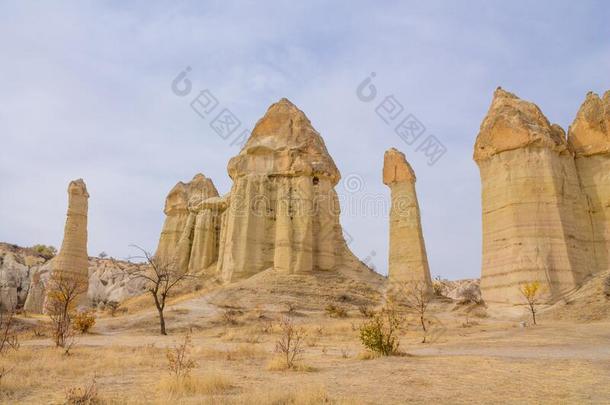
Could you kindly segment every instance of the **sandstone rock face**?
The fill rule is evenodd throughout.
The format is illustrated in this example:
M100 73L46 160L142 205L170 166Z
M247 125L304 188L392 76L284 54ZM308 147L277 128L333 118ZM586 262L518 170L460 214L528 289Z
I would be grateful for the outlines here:
M76 281L84 292L77 300L78 306L87 306L88 270L87 237L88 194L85 182L81 179L70 182L68 189L68 206L67 217L64 232L64 236L61 247L57 256L53 259L53 263L51 276L62 273L72 280ZM32 308L32 312L39 312L37 308Z
M218 241L220 230L220 215L226 206L226 202L218 197L218 193L211 179L207 178L202 174L198 174L188 183L179 182L170 192L167 197L164 210L166 217L156 254L170 261L174 261L184 271L188 269L193 272L199 272L204 270L217 260L218 250Z
M322 139L303 112L285 98L270 107L264 117L258 121L249 139L239 154L230 160L228 167L229 174L233 181L228 208L222 215L218 268L219 275L227 282L249 277L270 268L287 273L306 273L318 270L331 270L340 264L347 254L339 222L339 203L334 187L340 179L340 174L328 152Z
M11 310L23 306L27 298L30 286L30 278L44 262L44 259L37 256L20 254L17 250L7 245L2 245L0 248L0 310Z
M145 280L141 279L130 279L125 272L120 269L112 259L89 258L89 279L88 298L93 306L97 306L101 303L106 304L110 302L121 302L128 298L145 293ZM131 264L124 262L120 262L121 266L128 268Z
M610 91L606 91L602 99L595 93L588 94L568 132L568 143L574 151L576 165L582 188L588 199L593 233L593 239L592 248L595 256L597 267L593 270L600 272L610 269Z
M587 201L581 190L575 164L563 131L559 126L550 124L537 106L499 88L495 93L490 109L482 124L475 146L474 158L480 169L482 186L483 232L483 252L481 286L483 299L488 302L524 303L518 287L525 282L538 281L542 284L546 300L552 301L565 292L576 287L595 267L594 256L591 248L592 232Z
M431 287L431 280L424 240L421 225L420 212L415 187L416 177L404 154L393 148L384 153L383 181L391 190L390 234L389 261L388 275L390 282L410 283L415 282L423 282Z

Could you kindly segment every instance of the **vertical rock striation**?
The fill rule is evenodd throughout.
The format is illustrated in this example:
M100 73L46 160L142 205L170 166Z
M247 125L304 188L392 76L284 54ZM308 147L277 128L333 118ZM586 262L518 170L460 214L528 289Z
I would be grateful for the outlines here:
M483 252L481 286L483 298L491 302L522 303L518 285L537 280L542 284L546 301L551 301L578 285L595 267L591 246L592 234L587 202L581 190L574 160L563 131L559 126L550 124L537 106L498 88L486 117L483 121L475 145L474 159L480 168L482 187L483 232Z
M340 174L328 152L322 139L303 112L285 98L270 107L264 116L259 120L247 142L239 154L230 160L228 167L229 174L233 181L228 209L223 213L218 270L224 280L229 281L245 278L270 268L287 273L306 273L316 270L331 270L340 264L346 251L339 222L339 203L334 187L340 179Z
M166 199L164 212L166 216L156 253L156 256L175 263L184 271L199 272L203 271L217 260L220 213L224 206L211 179L207 178L202 174L196 174L189 183L180 182L171 190Z
M588 200L593 233L592 248L596 262L596 273L610 269L610 91L606 91L602 98L591 92L587 94L586 99L580 108L568 132L568 142L575 155L575 161L582 188Z
M51 268L50 277L57 275L65 275L65 280L75 281L81 294L76 300L78 307L87 306L88 273L89 261L88 263L87 242L88 194L86 185L82 179L71 181L68 188L68 208L62 244L58 254L49 264ZM26 310L37 313L43 312L44 308L41 291L32 291L31 295L26 302ZM42 287L41 281L34 277L33 282L33 287ZM45 294L49 293L48 288Z
M388 275L390 282L422 282L431 287L431 279L421 224L419 207L415 187L416 177L404 154L393 148L385 152L383 171L383 183L391 188L391 200L389 248L389 266Z

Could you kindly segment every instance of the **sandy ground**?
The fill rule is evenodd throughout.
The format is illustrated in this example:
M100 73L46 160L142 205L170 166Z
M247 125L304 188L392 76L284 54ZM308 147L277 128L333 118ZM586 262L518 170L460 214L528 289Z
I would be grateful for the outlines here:
M280 305L241 311L230 321L223 316L225 310L212 304L204 297L192 297L177 301L167 309L169 337L157 335L155 312L149 309L115 317L100 314L91 334L80 336L71 356L65 356L52 346L48 336L24 336L20 350L2 360L16 367L0 384L3 403L63 403L67 388L86 384L95 376L100 398L109 403L390 403L610 403L610 321L579 323L542 319L539 326L520 327L521 317L497 317L499 311L489 310L468 317L449 303L436 303L430 308L432 324L427 343L421 343L422 333L414 319L410 319L401 333L401 349L405 355L363 360L358 328L366 319L356 310L350 310L347 318L331 318L323 311L294 309L289 315L306 333L301 371L270 371L267 366L276 355L273 349L280 333L275 322L288 311ZM167 378L166 348L175 346L190 328L193 341L192 357L198 363L192 374L196 376L221 376L228 384L221 392L201 392L171 397L157 384ZM27 322L42 321L34 316Z

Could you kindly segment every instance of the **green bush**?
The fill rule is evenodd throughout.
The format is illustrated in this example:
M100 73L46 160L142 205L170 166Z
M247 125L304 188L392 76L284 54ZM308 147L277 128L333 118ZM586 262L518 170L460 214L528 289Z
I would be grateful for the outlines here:
M360 338L361 342L366 348L375 353L386 356L398 354L399 340L397 334L401 325L402 321L398 314L393 309L385 308L360 327Z
M32 248L37 254L48 260L52 258L56 255L57 251L56 248L50 245L49 246L41 244L39 244L32 246Z

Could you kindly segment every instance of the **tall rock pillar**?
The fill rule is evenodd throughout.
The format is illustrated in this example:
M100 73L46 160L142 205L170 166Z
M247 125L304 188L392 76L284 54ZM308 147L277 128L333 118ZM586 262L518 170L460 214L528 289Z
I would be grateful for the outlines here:
M389 249L389 264L388 275L390 282L413 283L422 282L431 287L431 278L421 224L420 213L415 187L416 177L404 154L393 148L385 152L383 171L383 183L391 189L391 199Z
M568 142L575 154L575 161L582 188L588 200L590 212L590 217L593 230L592 247L596 261L595 273L610 269L610 91L606 91L602 98L591 92L587 96L568 132Z
M592 236L586 199L582 193L573 158L568 146L564 131L557 125L552 125L535 104L520 99L515 95L498 88L495 92L491 106L482 124L475 144L474 159L479 166L482 185L483 256L482 261L481 290L484 301L520 304L524 302L518 287L523 284L534 281L541 283L545 300L550 303L565 292L575 288L594 267L594 258L590 246Z
M85 184L82 179L71 181L68 188L68 204L67 217L64 230L64 235L61 247L57 256L53 259L51 279L62 276L62 280L68 280L78 282L78 290L80 294L76 301L79 306L86 306L87 302L88 276L87 229L88 201L89 195ZM47 287L47 297L53 286L52 281Z
M334 188L340 178L340 174L327 150L322 137L312 126L306 115L287 99L283 99L271 106L254 128L250 137L239 154L231 159L227 170L234 182L231 191L229 206L223 219L218 270L227 282L249 277L262 271L270 269L288 274L307 273L317 270L334 270L347 255L342 238L336 192Z

